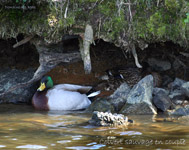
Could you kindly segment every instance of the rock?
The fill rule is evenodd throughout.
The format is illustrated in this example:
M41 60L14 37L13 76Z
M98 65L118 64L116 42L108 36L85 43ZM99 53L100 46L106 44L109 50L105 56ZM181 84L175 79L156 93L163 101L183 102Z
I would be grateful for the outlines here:
M124 125L128 125L129 121L128 122L128 117L125 116L121 114L114 114L106 112L105 113L103 112L94 111L92 117L92 119L88 122L91 124L97 126L113 126Z
M171 111L169 111L170 116L171 115L184 116L189 115L189 105L187 105L183 107L179 107Z
M156 109L152 104L151 99L152 101L153 83L153 76L151 75L147 75L149 76L144 77L140 82L133 87L128 95L128 97L126 103L121 110L120 113L135 114L157 114Z
M180 90L182 85L187 81L185 81L183 80L178 78L174 78L176 79L171 83L169 85L169 89L170 87L171 91L178 90Z
M151 67L156 71L165 71L171 69L171 63L169 61L161 60L154 58L149 58L148 61L149 66Z
M26 82L26 81L30 80L33 76L35 70L33 69L28 69L24 71L23 70L11 69L8 68L4 69L0 69L0 93L2 93L9 89L9 88L14 86L20 83ZM29 85L26 87L19 88L9 93L4 95L3 97L0 97L0 103L20 103L20 102L24 103L28 103L31 99L37 88L37 86L35 85Z
M176 72L181 66L181 65L178 60L175 60L173 63L173 68Z
M177 105L183 106L184 105L188 105L189 103L189 101L185 100L176 100L173 102Z
M181 90L173 90L175 91L171 91L169 95L169 96L172 100L173 101L180 100L184 100L186 97L185 93Z
M171 100L168 95L167 95L163 93L160 93L158 94L153 97L153 102L156 107L160 110L164 112L171 108L172 104Z
M189 96L189 82L185 82L187 83L183 83L181 87L181 89L188 98Z
M114 107L109 103L111 102L109 102L105 99L98 99L94 101L86 110L88 112L98 111L105 112L114 112Z
M130 88L127 83L122 83L120 87L108 98L110 103L114 106L114 110L117 112L121 111L120 110L124 105L127 99L127 97L130 91Z
M153 88L153 95L157 95L161 93L167 95L169 94L169 91L162 88L158 88L157 87Z
M182 100L185 99L186 95L185 91L182 87L183 84L187 82L183 80L178 78L174 78L176 79L171 83L170 82L169 87L171 91L169 95L170 98L174 101L178 100Z

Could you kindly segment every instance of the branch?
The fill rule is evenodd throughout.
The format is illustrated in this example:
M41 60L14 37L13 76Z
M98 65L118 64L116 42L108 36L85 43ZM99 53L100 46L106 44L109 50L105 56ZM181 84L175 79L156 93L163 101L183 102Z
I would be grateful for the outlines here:
M34 36L32 35L30 36L29 36L24 39L13 45L13 48L16 48L26 43L31 40Z

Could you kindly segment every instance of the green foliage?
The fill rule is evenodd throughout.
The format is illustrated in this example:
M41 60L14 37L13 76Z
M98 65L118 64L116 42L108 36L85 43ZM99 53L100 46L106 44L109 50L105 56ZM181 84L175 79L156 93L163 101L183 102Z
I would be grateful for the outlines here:
M186 13L186 17L187 15L186 19L184 19L185 24L186 23L189 23L189 13Z
M128 0L120 1L122 0L77 0L79 1L73 0L59 2L48 0L46 1L30 1L16 3L18 5L35 6L35 10L8 9L4 7L0 9L0 18L1 22L0 27L0 38L6 38L15 37L20 33L28 35L32 34L44 37L45 40L49 42L59 42L61 39L63 34L68 33L79 34L84 33L86 24L88 23L92 25L96 36L105 38L115 43L121 43L119 42L129 40L126 42L133 41L144 40L148 42L156 42L170 40L181 45L186 46L188 28L187 26L189 22L189 15L188 11L189 7L189 2L186 0L166 0L162 1L146 0L130 0L131 4L130 5ZM7 3L0 1L1 6L11 6L15 4L8 2Z
M165 6L168 10L173 11L174 11L180 8L180 5L179 0L165 0ZM182 1L183 0L181 0L181 1Z

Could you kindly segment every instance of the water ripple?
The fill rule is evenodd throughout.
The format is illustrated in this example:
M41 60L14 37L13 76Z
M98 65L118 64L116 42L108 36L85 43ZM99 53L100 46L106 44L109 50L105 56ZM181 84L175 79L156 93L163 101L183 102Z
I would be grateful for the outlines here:
M4 145L0 145L0 149L1 148L7 147Z
M74 135L76 136L72 136L73 140L79 140L83 137L80 135Z
M128 136L133 135L142 135L142 133L141 132L133 131L126 131L124 132L120 132L119 131L120 135L130 135Z
M65 148L69 149L80 150L83 149L81 150L88 149L101 149L99 148L104 147L107 145L99 144L95 144L97 145L93 145L89 147L90 146L78 146L68 147Z
M72 141L70 140L60 140L62 141L57 141L57 143L64 144Z
M46 146L36 145L21 145L23 146L18 146L15 148L24 149L46 149L47 147Z

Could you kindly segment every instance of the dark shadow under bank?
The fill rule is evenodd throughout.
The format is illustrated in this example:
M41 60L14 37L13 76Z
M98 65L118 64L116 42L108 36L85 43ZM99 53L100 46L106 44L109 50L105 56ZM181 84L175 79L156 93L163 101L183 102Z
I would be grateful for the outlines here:
M63 63L59 65L46 74L52 76L55 84L68 83L72 84L89 85L95 86L101 83L101 77L107 74L108 69L124 67L125 68L136 68L132 54L129 52L127 53L123 50L117 47L110 43L106 42L102 40L96 40L95 45L91 45L91 50L90 52L92 64L92 70L91 74L85 74L83 67L83 62L81 61L76 62L68 64ZM142 77L153 72L157 72L161 77L162 81L160 87L167 87L176 77L185 80L189 80L189 69L187 64L189 64L189 60L187 56L187 50L176 45L170 42L163 43L154 43L149 45L146 49L142 50L137 47L137 50L139 61L143 67L142 69L138 69L142 72ZM13 71L20 72L20 75L13 76L9 76L9 73L5 73L8 75L6 78L2 78L1 83L1 91L5 90L14 85L22 81L29 80L26 76L30 77L34 72L34 71L39 65L39 56L36 49L34 45L27 43L15 49L11 47L16 43L16 39L8 39L7 41L3 40L0 40L0 54L0 65L2 69L5 68L8 70ZM79 51L79 42L77 38L67 40L60 44L59 48L62 52ZM31 97L34 93L38 85L38 82L35 86L28 88L32 91L29 98L28 97L24 100L20 100L14 99L14 95L5 101L0 102L12 103L10 102L17 103L22 102L27 103L31 103ZM104 90L104 86L101 94L99 97L105 97L105 98L113 93L115 89L113 90ZM8 85L9 77L12 79L12 85ZM154 65L154 62L159 62L160 66ZM17 40L22 40L22 35L20 35ZM33 72L27 70L29 69L33 70ZM161 63L165 63L167 66L166 68L164 64Z

